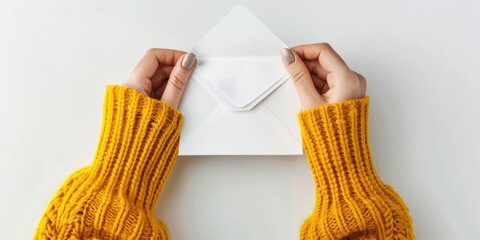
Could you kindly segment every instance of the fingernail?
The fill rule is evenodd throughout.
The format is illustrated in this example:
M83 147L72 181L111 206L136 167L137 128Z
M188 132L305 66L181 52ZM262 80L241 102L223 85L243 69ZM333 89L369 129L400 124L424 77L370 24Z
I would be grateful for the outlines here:
M189 70L192 68L195 62L196 58L195 54L191 53L187 53L185 57L183 59L181 65L184 69Z
M283 48L281 51L281 54L284 62L288 64L288 65L294 62L295 62L295 57L291 51L287 48Z

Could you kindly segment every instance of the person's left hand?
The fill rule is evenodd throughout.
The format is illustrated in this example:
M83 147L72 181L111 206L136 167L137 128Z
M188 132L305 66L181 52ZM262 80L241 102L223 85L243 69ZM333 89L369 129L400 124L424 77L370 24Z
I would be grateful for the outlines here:
M136 90L143 94L177 107L182 95L187 82L191 75L196 64L196 56L192 53L186 53L181 51L166 49L150 49L140 61L123 85Z

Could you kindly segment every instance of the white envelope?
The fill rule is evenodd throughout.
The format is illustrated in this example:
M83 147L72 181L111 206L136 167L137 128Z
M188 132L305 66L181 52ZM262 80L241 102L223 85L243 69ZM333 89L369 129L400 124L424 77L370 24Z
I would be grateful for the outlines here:
M297 114L300 109L294 87L281 61L280 51L287 46L244 7L236 5L192 50L197 56L197 66L186 88L181 101L179 107L184 116L184 121L180 141L179 155L297 155L302 154L302 147L299 126L297 120Z

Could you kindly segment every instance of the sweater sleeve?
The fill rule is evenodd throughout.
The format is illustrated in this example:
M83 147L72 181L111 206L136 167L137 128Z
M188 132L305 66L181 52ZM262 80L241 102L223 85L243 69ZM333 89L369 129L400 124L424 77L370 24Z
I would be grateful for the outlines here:
M139 239L168 239L167 229L164 224L155 217L153 209L177 156L182 115L174 108L169 105L146 96L134 90L120 86L107 86L103 110L103 121L101 133L93 163L89 166L75 172L67 179L50 202L39 224L34 239L122 239L135 236Z
M300 239L304 240L323 239L415 239L412 224L407 207L398 194L390 186L383 183L376 172L371 156L368 139L368 117L369 97L365 97L357 99L335 103L300 112L298 116L301 127L303 146L306 153L316 186L316 201L313 212L304 222L300 231Z

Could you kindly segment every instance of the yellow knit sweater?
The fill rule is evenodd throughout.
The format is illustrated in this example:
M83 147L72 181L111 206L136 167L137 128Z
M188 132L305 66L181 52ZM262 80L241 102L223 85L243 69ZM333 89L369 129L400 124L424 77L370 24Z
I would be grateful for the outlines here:
M154 216L153 208L177 157L182 115L174 108L123 86L108 86L105 95L102 131L93 163L89 166L76 171L67 179L51 201L40 222L35 235L36 239L168 239L167 227ZM392 188L382 183L375 171L370 155L367 134L368 97L327 105L299 113L304 147L314 176L316 187L316 202L313 213L305 221L300 232L300 239L414 239L412 223L406 206Z
M304 222L300 232L300 239L415 239L412 224L407 207L397 193L389 186L382 182L376 172L371 156L368 139L368 114L369 98L365 97L338 103L330 104L302 112L298 115L301 127L303 144L314 178L316 189L316 201L313 213Z

